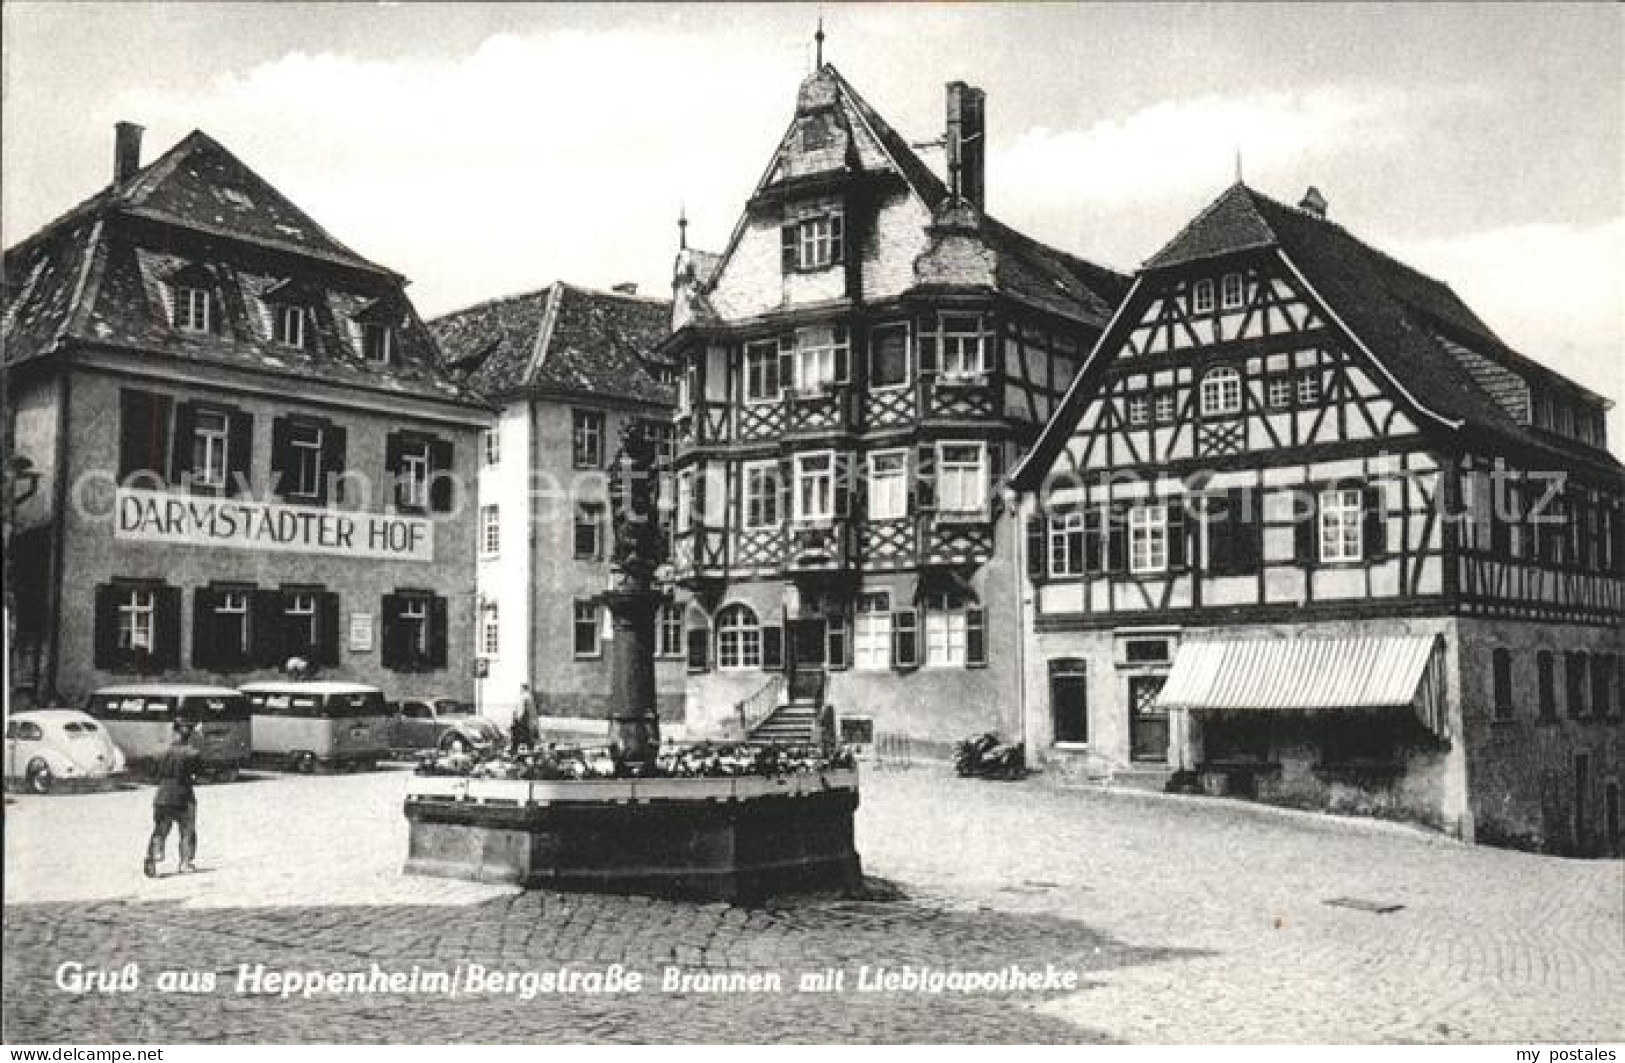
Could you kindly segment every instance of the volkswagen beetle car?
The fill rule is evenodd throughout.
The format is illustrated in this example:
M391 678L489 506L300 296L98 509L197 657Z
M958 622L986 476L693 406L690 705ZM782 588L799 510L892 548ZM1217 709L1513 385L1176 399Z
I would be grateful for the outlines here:
M398 751L413 752L435 749L442 752L486 754L503 746L505 737L500 727L488 718L476 715L472 705L449 698L406 699L391 705L391 747Z
M98 721L82 711L67 709L43 709L16 713L7 720L4 739L4 775L7 786L20 786L32 793L43 794L62 789L89 789L109 787L126 768L125 757Z

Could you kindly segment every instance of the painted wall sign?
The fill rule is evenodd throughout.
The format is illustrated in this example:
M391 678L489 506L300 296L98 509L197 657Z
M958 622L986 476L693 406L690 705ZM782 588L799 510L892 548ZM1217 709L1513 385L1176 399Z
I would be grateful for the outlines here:
M333 555L357 558L427 562L433 560L433 524L427 518L352 512L233 499L190 496L133 488L118 488L115 500L115 539L132 541L157 542L251 550Z
M349 620L348 647L350 652L357 653L371 652L373 648L373 614L369 612L351 612Z

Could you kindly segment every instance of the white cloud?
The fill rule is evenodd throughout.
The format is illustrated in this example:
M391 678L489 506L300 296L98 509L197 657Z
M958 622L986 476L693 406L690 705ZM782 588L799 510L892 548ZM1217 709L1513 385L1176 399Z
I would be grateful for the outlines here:
M1625 435L1625 217L1593 225L1521 224L1445 238L1415 241L1390 240L1377 242L1401 259L1446 282L1512 347L1616 402L1609 430L1616 449Z

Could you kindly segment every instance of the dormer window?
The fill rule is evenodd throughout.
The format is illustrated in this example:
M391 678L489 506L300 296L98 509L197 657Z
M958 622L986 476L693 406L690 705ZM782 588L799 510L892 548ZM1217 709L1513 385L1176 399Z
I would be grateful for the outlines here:
M1194 312L1203 313L1212 311L1214 304L1214 281L1205 279L1197 282L1194 286L1192 300Z
M1221 305L1223 309L1230 310L1242 307L1244 300L1244 287L1243 278L1240 273L1230 273L1223 275L1221 281Z
M211 299L209 289L186 284L176 284L174 299L174 324L176 328L186 332L205 333L211 332Z
M301 348L305 347L305 334L306 312L304 307L296 305L280 304L274 306L272 318L274 342L282 346Z
M807 271L823 269L844 262L843 216L837 211L800 219L784 226L781 232L783 265L786 271Z
M393 360L393 330L389 325L375 322L364 322L361 326L363 355L366 361L387 364Z

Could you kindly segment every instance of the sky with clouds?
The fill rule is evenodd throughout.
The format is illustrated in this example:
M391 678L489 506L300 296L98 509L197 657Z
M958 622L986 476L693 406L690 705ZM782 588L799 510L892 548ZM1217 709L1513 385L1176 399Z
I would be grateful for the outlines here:
M1312 183L1329 197L1332 216L1365 239L1452 284L1507 341L1617 401L1610 436L1625 437L1625 9L1618 5L824 5L827 57L911 141L941 136L944 81L965 79L988 92L988 208L1029 234L1096 261L1132 270L1233 179L1238 155L1248 184L1291 203ZM325 4L8 4L4 5L2 234L8 247L107 182L116 119L144 124L148 160L197 127L216 137L357 251L409 275L415 301L426 316L562 279L601 287L628 280L664 293L682 204L696 245L720 248L791 115L796 85L811 67L816 6Z

